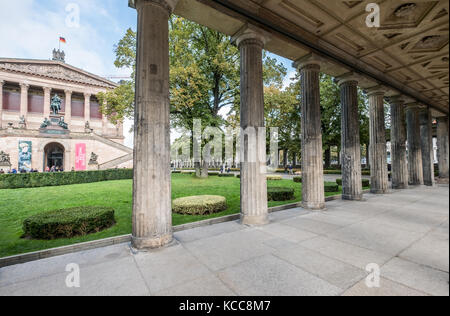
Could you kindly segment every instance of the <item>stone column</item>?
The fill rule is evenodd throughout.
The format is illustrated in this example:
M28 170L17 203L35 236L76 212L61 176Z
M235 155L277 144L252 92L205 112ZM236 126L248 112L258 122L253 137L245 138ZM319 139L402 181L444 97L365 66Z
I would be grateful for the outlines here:
M420 133L421 145L422 157L423 175L424 185L428 186L432 186L435 184L434 173L434 155L433 148L432 125L432 119L431 112L429 108L425 108L420 110L419 118L420 124Z
M71 110L72 100L72 94L73 92L69 90L65 90L65 122L70 125L71 123L72 114ZM69 127L70 129L70 126Z
M406 189L408 186L408 167L406 151L406 126L404 106L404 100L400 97L394 97L390 99L391 109L391 139L392 183L392 189Z
M49 118L51 110L50 108L51 100L51 91L52 89L48 87L43 87L44 95L44 105L43 114L45 118Z
M342 198L345 200L362 200L363 196L362 192L361 161L360 130L359 122L358 99L358 82L353 78L348 78L344 79L338 78L338 82L341 90L341 111L342 115L341 126L341 136L342 176L342 181L343 193Z
M84 93L85 100L84 105L84 119L86 122L90 122L91 121L90 114L90 102L91 94L87 93Z
M449 121L447 116L437 118L437 135L438 155L439 173L439 177L443 179L449 179Z
M0 80L0 129L4 128L3 127L2 123L3 121L3 86L5 82L2 80Z
M169 36L168 21L175 2L164 0L138 0L134 2L138 17L137 32L136 95L134 145L133 215L132 245L137 249L156 248L169 244L173 239L171 197L170 148L170 113L169 90Z
M28 95L29 85L27 84L21 83L20 86L21 90L20 105L20 115L21 117L24 116L26 120L27 117L28 111Z
M263 225L268 223L268 212L266 166L266 143L265 139L263 74L262 57L262 51L266 41L262 32L251 26L248 26L241 30L233 38L240 50L241 62L241 121L241 204L241 223L247 225Z
M385 126L384 97L385 93L384 89L380 87L377 87L368 91L370 111L370 158L371 180L371 193L376 194L383 194L388 192L388 178L387 155Z
M419 110L418 104L414 103L409 103L406 107L407 129L408 153L409 185L419 185L423 184L423 179L422 158L420 138Z
M301 78L301 110L302 116L301 120L302 136L302 176L303 180L302 189L302 202L304 209L321 210L325 208L324 180L323 173L323 161L322 142L319 80L320 70L320 62L312 55L309 59L297 61L294 65L299 69Z

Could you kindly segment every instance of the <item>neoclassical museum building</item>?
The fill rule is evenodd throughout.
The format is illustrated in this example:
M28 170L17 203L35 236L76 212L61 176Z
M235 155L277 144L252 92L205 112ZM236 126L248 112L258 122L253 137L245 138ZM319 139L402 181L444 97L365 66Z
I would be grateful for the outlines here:
M132 167L133 150L123 145L124 140L122 124L113 125L100 111L100 105L95 95L116 87L115 83L65 63L64 52L54 50L52 60L35 60L0 58L0 168L5 171L10 169L43 171L48 167L59 167L66 171L75 170L79 171L86 170ZM60 107L56 110L50 108L56 104Z

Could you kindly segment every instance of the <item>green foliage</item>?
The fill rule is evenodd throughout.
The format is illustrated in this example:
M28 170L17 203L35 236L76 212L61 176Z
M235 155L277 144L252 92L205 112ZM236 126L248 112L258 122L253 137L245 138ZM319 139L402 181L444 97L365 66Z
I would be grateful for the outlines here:
M235 177L235 175L231 173L223 173L218 175L220 177Z
M193 196L181 198L174 200L172 204L172 208L173 212L178 214L193 215L207 215L216 213L224 211L227 209L227 205L226 198L221 196L215 196L203 195L201 196Z
M335 169L337 170L324 170L324 174L327 175L338 175L342 174L342 171L340 170Z
M339 186L337 184L333 184L327 183L325 185L325 192L331 193L334 192L339 192Z
M293 180L295 183L302 183L302 177L294 177Z
M92 233L96 233L102 230L110 227L115 224L114 209L106 207L96 207L89 206L85 207L79 207L47 212L32 216L26 219L23 223L24 236L30 238L37 239L50 240L60 238L71 238L75 236L83 236Z
M0 175L0 189L30 188L52 186L56 186L97 182L114 180L133 179L133 169L109 169L111 170L88 171L72 172L50 173L39 173L17 174L6 174Z
M268 187L267 191L268 195L268 200L271 201L286 201L293 200L294 198L294 192L295 192L293 188L283 187Z

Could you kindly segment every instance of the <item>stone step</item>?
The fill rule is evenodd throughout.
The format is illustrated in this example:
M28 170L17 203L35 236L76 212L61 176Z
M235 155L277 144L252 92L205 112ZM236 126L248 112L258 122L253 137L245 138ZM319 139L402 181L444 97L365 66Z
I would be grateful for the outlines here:
M125 163L129 161L133 160L133 153L126 155L110 161L99 165L99 170L105 170L114 168L121 164Z
M115 148L125 152L129 154L132 154L134 150L126 146L111 140L94 133L91 134L91 135L93 139L103 143L107 145Z

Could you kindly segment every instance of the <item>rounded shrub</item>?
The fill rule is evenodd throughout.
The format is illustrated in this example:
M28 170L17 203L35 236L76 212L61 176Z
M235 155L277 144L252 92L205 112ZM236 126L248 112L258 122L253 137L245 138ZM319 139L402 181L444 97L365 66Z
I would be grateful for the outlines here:
M271 201L286 201L293 200L295 199L294 192L295 192L293 188L273 187L268 187L268 200Z
M343 180L341 179L336 179L336 183L340 186L342 186L343 182Z
M329 193L332 192L339 192L339 185L337 184L327 184L329 183L325 184L325 192Z
M227 209L227 205L226 198L221 196L216 196L205 195L201 196L193 196L180 198L173 201L172 206L173 213L188 215L207 215L216 213L224 211Z
M43 240L50 240L60 238L71 238L77 236L83 236L91 233L95 233L108 228L115 224L114 209L107 207L86 206L59 210L47 212L32 216L26 219L23 224L24 237Z
M294 176L293 181L296 183L302 183L302 177L297 177L299 176L295 177Z
M267 176L267 180L272 181L279 181L283 179L282 176Z

